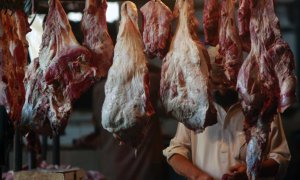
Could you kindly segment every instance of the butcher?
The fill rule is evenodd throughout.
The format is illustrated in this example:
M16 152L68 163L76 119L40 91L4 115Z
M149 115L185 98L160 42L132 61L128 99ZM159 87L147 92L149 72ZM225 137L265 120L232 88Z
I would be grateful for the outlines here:
M243 121L244 117L241 106L238 100L238 94L234 89L225 87L220 85L214 84L214 90L213 95L214 101L214 105L217 111L217 124L207 127L203 133L197 133L189 129L179 122L175 137L170 141L170 145L162 151L168 162L177 173L192 180L196 179L247 179L245 158L247 145L246 144ZM291 157L282 124L280 115L279 114L274 117L274 120L271 125L271 131L269 135L268 145L265 153L265 157L259 175L261 177L272 177L276 179L282 178L285 174ZM212 82L219 82L213 79ZM211 76L213 77L218 78L217 76Z

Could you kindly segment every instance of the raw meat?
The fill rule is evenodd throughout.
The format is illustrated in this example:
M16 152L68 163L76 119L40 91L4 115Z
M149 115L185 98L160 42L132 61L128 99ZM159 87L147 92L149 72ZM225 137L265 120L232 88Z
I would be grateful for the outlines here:
M216 46L219 42L219 31L220 11L220 7L218 1L219 0L204 0L203 19L203 27L205 39L205 43L208 44L212 46Z
M230 87L231 83L227 78L225 74L225 70L223 64L219 62L222 62L222 57L220 56L219 49L219 45L216 46L209 46L207 49L210 58L211 66L211 75L210 84L212 85L212 89L222 89Z
M43 72L40 67L38 57L29 64L26 70L24 81L25 88L26 90L25 103L22 110L22 125L25 130L28 131L31 129L39 133L47 134L51 135L52 131L51 124L48 118L48 112L49 111L50 104L48 95L50 95L49 92L43 90L46 88L45 81L43 74ZM64 105L64 111L70 111L71 107L70 103Z
M25 73L25 67L27 64L27 59L25 53L26 51L20 39L17 34L19 26L17 26L17 20L13 14L16 14L8 10L1 10L1 22L2 28L0 38L0 44L1 49L0 60L0 86L1 96L0 100L1 105L5 105L8 113L11 120L18 123L21 119L21 113L25 95L25 91L24 87L23 80Z
M114 49L113 42L109 34L107 29L106 18L106 13L107 5L106 0L86 0L86 5L84 11L83 17L81 22L82 30L84 37L84 41L83 45L87 47L92 53L92 65L97 69L96 74L96 78L99 79L103 77L107 76L108 71L112 63Z
M4 41L4 30L3 25L4 27L3 20L3 12L4 11L0 10L0 105L4 105L6 108L8 105L8 104L6 96L6 88L7 86L5 81L4 80L4 69L5 67L4 62L5 58L9 58L7 57L8 51L8 47L6 41Z
M282 38L278 19L275 14L273 0L250 0L251 13L250 24L251 46L251 50L240 70L238 77L237 89L242 99L242 104L246 118L246 138L248 142L246 159L247 165L247 174L250 179L257 179L258 173L264 154L263 153L267 143L270 127L270 123L277 111L282 112L296 101L295 88L296 90L296 78L294 72L295 67L293 54L288 45Z
M171 22L173 18L173 15L171 10L160 0L151 0L147 3L140 9L143 16L143 40L144 42L147 55L151 58L157 56L161 58L165 57L166 54L168 50L171 38Z
M26 60L25 62L27 62L28 48L28 43L26 39L26 34L30 32L31 30L28 22L27 17L24 11L20 10L16 10L14 13L14 16L16 24L16 32L18 36L18 38L22 41L24 48L25 52L25 56Z
M189 129L201 132L205 127L216 123L216 113L210 93L210 88L209 84L210 62L208 53L203 44L199 41L196 33L196 29L198 26L198 22L194 15L194 4L193 0L177 0L175 6L174 13L175 17L180 17L175 35L172 40L170 49L163 61L161 76L160 91L161 100L166 112L185 125Z
M92 66L90 52L85 48L79 45L72 31L66 15L59 0L49 0L49 12L45 24L44 32L42 38L42 42L39 54L39 58L31 63L26 74L25 85L26 83L26 102L23 108L23 122L36 130L46 127L46 125L50 124L54 134L64 129L67 124L71 109L71 103L93 84L96 74L96 70Z
M242 40L242 46L245 51L249 52L251 48L250 32L249 28L250 20L250 7L249 0L241 0L239 1L238 18L238 22L239 34Z
M129 144L134 147L137 147L140 143L145 135L148 123L151 116L154 112L154 110L151 104L149 94L149 76L146 64L147 59L144 53L144 47L141 35L138 28L138 12L135 4L129 1L127 1L122 4L121 11L121 20L114 53L113 64L109 71L107 81L105 85L105 99L102 110L102 124L104 128L110 132L114 133L116 138L125 143Z
M220 47L219 52L221 57L219 59L219 63L222 63L223 66L225 71L225 74L228 80L229 80L232 87L235 87L236 85L237 76L241 65L242 63L242 47L239 35L238 36L238 31L235 22L235 17L234 0L222 0L221 7L220 32L219 30L219 45Z

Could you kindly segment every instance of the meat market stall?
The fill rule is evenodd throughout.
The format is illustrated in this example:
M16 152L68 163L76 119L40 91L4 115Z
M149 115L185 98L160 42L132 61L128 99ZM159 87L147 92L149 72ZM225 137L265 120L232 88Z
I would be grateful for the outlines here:
M0 141L1 151L0 166L5 165L3 158L7 144L4 140L9 134L9 125L14 126L14 171L23 170L22 153L22 136L26 137L26 148L28 152L28 170L39 168L44 170L51 166L50 171L63 174L60 178L65 179L69 176L83 178L84 173L80 168L60 167L60 136L68 125L75 102L101 79L106 79L104 103L100 105L102 127L112 134L122 144L126 144L132 147L136 153L147 135L157 108L152 101L149 62L158 59L161 70L160 85L156 92L166 116L184 124L184 126L198 134L216 123L217 115L211 92L215 86L235 89L239 94L245 118L244 122L247 145L246 161L247 165L247 175L249 179L257 179L273 118L278 113L282 113L296 103L296 85L298 81L295 74L296 65L293 53L289 45L283 38L281 32L292 30L288 28L280 29L279 20L275 13L275 4L273 0L208 0L200 1L188 0L164 1L160 0L138 1L116 1L121 5L118 13L121 17L115 43L108 29L106 18L107 4L106 0L13 0L0 3L0 104L1 108ZM37 59L28 59L28 44L26 37L37 14L47 14L43 23L43 31ZM76 30L72 28L67 15L68 12L82 12L82 19L80 24L83 37L82 42L77 40L74 34ZM39 153L46 161L49 136L53 139L52 150L53 166L40 162ZM24 176L19 174L14 178L22 179L45 175L27 171ZM282 6L294 3L292 1L277 1L276 6ZM196 10L201 9L202 20L199 20ZM199 37L199 33L204 36L204 43ZM32 17L32 22L28 22L28 16ZM8 123L4 116L8 114ZM52 179L59 178L53 175Z

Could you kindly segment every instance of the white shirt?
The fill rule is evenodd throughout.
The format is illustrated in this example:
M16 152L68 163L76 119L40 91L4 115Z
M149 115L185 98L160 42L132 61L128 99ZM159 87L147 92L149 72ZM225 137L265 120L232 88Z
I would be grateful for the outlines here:
M243 125L244 116L240 105L238 104L233 105L227 112L219 105L215 104L217 111L217 116L218 122L214 125L206 128L204 132L198 134L186 128L183 124L179 123L175 137L170 141L170 146L163 151L168 160L175 154L179 154L189 159L199 168L207 173L215 179L221 179L223 174L227 172L230 167L242 162L245 162L246 146ZM267 148L268 156L267 158L271 158L280 164L278 175L282 177L287 169L290 158L290 154L284 133L280 117L280 115L275 117L271 125L271 131L269 135L270 140Z

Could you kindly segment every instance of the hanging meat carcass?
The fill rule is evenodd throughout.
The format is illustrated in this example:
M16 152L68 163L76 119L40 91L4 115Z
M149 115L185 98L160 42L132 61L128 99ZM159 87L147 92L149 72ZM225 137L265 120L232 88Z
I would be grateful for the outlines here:
M9 59L10 58L11 60L11 56L8 49L9 49L8 46L6 38L4 29L6 20L4 13L4 11L0 10L0 105L5 105L3 106L8 107L8 103L6 94L7 82L7 81L4 74L6 70L5 70L7 66L6 65L5 60Z
M219 42L219 32L220 12L220 7L218 1L219 0L204 0L203 19L203 28L205 39L205 43L210 45L212 46L216 46Z
M210 94L210 88L209 84L210 76L209 77L210 69L210 62L208 53L203 44L198 39L196 32L199 23L194 15L194 0L177 0L176 3L174 12L175 16L179 18L177 29L171 43L170 49L163 61L161 76L160 93L163 106L168 114L172 116L177 120L182 123L188 128L199 132L203 130L205 127L216 123L216 111L214 107L212 98Z
M23 107L23 124L35 129L34 130L44 129L50 124L52 131L56 133L64 129L68 121L71 109L71 103L93 84L96 75L96 71L91 62L91 54L87 49L79 45L79 44L75 38L66 15L59 0L49 0L49 10L45 25L41 47L39 53L39 58L31 62L26 73L25 83L26 87L26 99L25 104ZM51 132L48 127L47 132Z
M16 32L18 36L18 37L22 42L24 47L25 53L25 57L26 61L25 61L27 64L28 47L28 41L26 39L26 34L30 32L31 30L28 22L27 17L24 11L19 9L15 11L13 15L14 15L15 22L16 26Z
M25 36L29 28L25 22L21 25L19 25L22 20L26 21L26 17L25 14L20 14L20 16L18 12L13 12L9 10L1 10L1 21L0 44L1 49L0 56L0 91L1 91L0 104L5 106L11 120L15 122L20 122L21 118L22 107L25 99L25 91L24 87L23 80L25 73L25 68L27 64L27 54L25 54L27 51L25 45L23 46L22 40L26 41Z
M282 38L278 19L275 14L273 0L249 0L251 11L250 25L251 45L251 51L243 64L239 72L237 85L237 89L242 99L242 105L246 119L245 123L246 133L246 139L248 143L246 159L247 165L247 174L250 179L256 179L258 175L258 171L261 166L261 163L264 157L264 150L266 146L270 129L270 124L276 112L283 112L296 101L295 88L296 90L296 78L294 72L295 67L293 54L288 45Z
M229 82L229 86L234 87L236 86L236 82L238 73L242 63L242 47L241 42L235 22L235 13L234 0L222 0L221 5L221 16L220 20L219 41L219 51L220 55L217 62L218 63L222 64L226 76Z
M161 58L165 57L169 47L171 36L171 24L173 17L172 11L160 0L151 0L147 3L140 9L142 13L143 17L143 40L144 42L147 55L151 58L157 56Z
M238 18L238 26L239 32L240 38L241 36L243 50L249 52L251 48L250 32L249 28L250 16L250 7L249 0L241 0L239 1Z
M102 110L102 124L105 129L114 134L117 139L134 147L138 146L145 135L150 118L154 111L149 98L149 75L146 63L147 61L144 51L144 47L141 35L138 28L138 12L135 4L129 1L125 1L121 7L121 19L117 41L114 52L113 64L109 71L107 81L105 85L105 99Z
M4 13L1 9L0 12L0 105L4 105L6 108L8 105L6 94L6 88L7 86L5 78L5 73L4 75L6 65L5 64L4 60L9 58L8 57L8 54L11 58L10 52L9 54L7 42L5 38L5 30L4 32L5 23L6 19L3 18L6 17L2 14Z
M92 64L96 69L96 75L97 79L107 76L108 71L112 63L114 49L113 42L108 32L106 21L106 13L107 5L106 0L86 0L86 3L83 16L81 23L83 33L84 37L84 44L92 53Z

